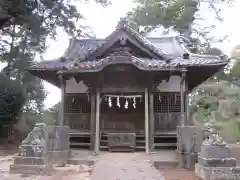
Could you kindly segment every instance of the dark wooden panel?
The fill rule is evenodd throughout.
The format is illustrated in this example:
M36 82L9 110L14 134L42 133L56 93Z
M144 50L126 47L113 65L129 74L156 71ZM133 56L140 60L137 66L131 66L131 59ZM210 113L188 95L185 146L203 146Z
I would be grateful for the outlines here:
M89 114L75 113L65 113L64 118L65 124L69 126L70 128L70 129L74 130L85 131L89 131L90 129L90 112Z
M142 113L129 113L113 114L105 113L101 115L101 129L105 130L103 131L114 132L129 132L144 131L144 114Z
M176 131L176 129L179 123L180 123L181 117L181 113L154 113L154 117L155 121L154 123L155 127L155 132L166 131Z

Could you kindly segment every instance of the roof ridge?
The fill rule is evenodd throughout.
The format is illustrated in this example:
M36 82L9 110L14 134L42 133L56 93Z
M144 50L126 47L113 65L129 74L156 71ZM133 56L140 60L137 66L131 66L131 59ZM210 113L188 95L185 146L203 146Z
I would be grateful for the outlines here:
M143 36L135 30L130 26L127 24L124 25L131 30L131 32L135 33L137 36L137 37L141 37L143 40L147 41L148 44L158 52L160 52L159 56L160 54L160 56L165 55L167 55L167 53L160 49L155 47L149 40L149 39Z
M98 46L90 52L91 53L87 55L87 57L91 56L91 54L95 53L100 49L117 33L121 31L122 30L127 32L125 33L130 33L130 35L133 35L139 43L148 48L149 48L149 50L156 54L156 55L160 57L158 58L162 57L166 59L171 59L171 56L170 56L165 52L151 43L151 42L148 38L143 36L135 30L129 25L124 21L126 20L120 20L120 21L114 31L108 36L104 39L105 41L104 43L99 46Z

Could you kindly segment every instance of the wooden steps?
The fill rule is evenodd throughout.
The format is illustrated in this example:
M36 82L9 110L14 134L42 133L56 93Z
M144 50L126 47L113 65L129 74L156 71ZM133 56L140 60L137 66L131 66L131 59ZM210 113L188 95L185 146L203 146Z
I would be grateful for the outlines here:
M167 148L172 149L176 149L177 145L177 136L176 132L159 132L154 134L154 148L157 149L165 149Z
M159 132L154 134L154 146L153 144L154 149L158 150L159 149L176 149L177 137L176 132ZM71 132L70 135L70 147L82 149L90 149L91 143L90 132ZM143 133L139 134L141 133L137 134L136 135L136 146L135 150L138 151L145 151L145 136ZM108 150L108 139L107 134L102 133L100 137L101 137L100 142L100 150L104 151Z
M85 149L90 149L91 143L90 132L70 132L69 137L70 143L70 147L74 148Z

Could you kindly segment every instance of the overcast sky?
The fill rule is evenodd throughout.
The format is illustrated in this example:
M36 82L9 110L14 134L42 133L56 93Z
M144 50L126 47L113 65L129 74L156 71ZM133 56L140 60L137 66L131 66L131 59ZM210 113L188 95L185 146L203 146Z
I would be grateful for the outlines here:
M132 1L130 0L113 0L113 4L107 8L103 8L99 5L92 3L85 5L81 5L80 9L88 20L87 21L88 25L91 26L98 39L99 38L104 38L112 32L116 26L119 19L125 15L133 6ZM216 44L216 46L224 51L224 53L229 54L234 46L240 43L240 38L239 34L240 30L240 23L239 19L240 15L240 2L237 0L236 6L231 8L225 8L224 13L223 11L224 20L223 24L218 26L218 29L214 33L220 36L224 33L227 33L228 37L228 40L222 43ZM44 55L44 59L54 59L62 56L64 52L68 46L69 40L67 36L63 32L57 39L57 41L49 41L48 45L50 46ZM55 104L60 100L60 90L52 85L44 82L45 88L49 93L45 102L45 107L50 107Z

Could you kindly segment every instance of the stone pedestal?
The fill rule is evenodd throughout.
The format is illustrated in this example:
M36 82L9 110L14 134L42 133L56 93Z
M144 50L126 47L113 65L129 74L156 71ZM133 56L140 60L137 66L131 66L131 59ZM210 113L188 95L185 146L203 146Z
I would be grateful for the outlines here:
M240 168L236 168L236 159L232 157L232 155L229 147L228 146L217 133L211 132L213 133L209 135L209 139L207 139L202 143L201 150L198 157L198 163L196 163L195 168L195 174L200 178L204 180L235 180L240 179Z
M177 154L178 166L179 168L183 168L191 170L194 170L195 166L195 164L197 161L197 157L196 153L184 153L178 152Z
M47 154L47 150L45 142L45 138L46 138L44 131L45 131L45 124L41 123L37 123L33 129L28 135L22 142L22 143L19 147L19 155L14 157L14 164L10 166L10 173L31 174L36 175L41 174L45 174L51 172L53 167L51 163L49 163L49 157Z
M179 167L182 168L190 169L194 169L195 168L195 164L197 160L197 153L200 152L200 148L203 140L203 133L202 128L195 126L178 126L177 129L177 151Z
M41 123L37 123L32 131L28 134L27 138L23 140L19 148L19 154L14 157L14 164L10 166L10 173L30 174L33 175L46 174L52 171L53 167L53 164L64 166L67 163L69 150L69 132L68 127L62 126L46 126Z
M196 163L195 166L195 175L204 180L239 180L240 178L240 167L207 167L202 165L198 163Z

